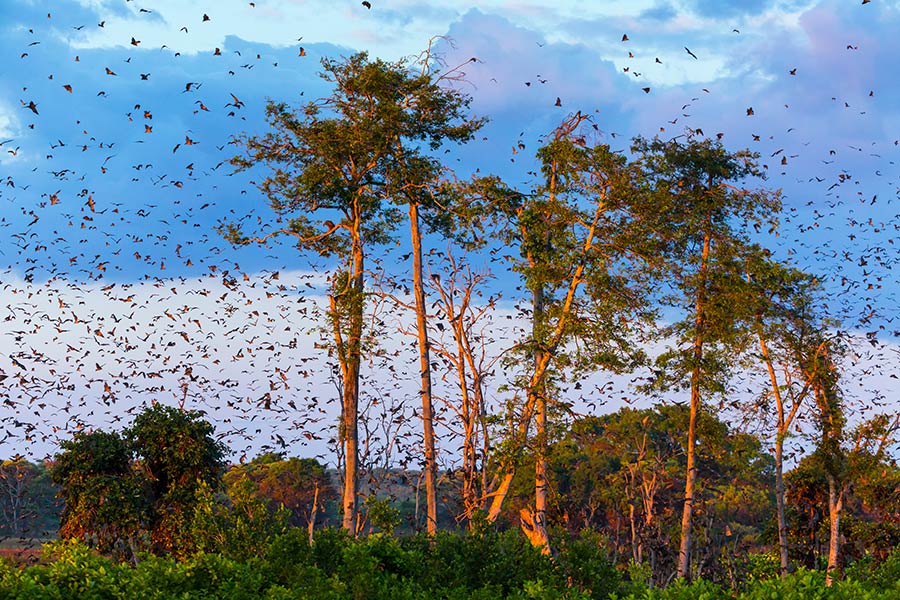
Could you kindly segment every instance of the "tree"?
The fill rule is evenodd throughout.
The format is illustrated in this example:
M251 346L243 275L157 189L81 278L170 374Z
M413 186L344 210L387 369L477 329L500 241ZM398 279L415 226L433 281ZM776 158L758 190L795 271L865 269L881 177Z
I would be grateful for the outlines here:
M133 454L126 440L115 432L76 432L72 439L61 441L61 452L57 454L51 468L51 479L61 487L60 495L66 503L61 518L59 532L60 538L78 538L101 551L117 553L132 559L142 545L140 540L149 522L149 507L145 487L133 468Z
M822 352L826 338L820 334L824 326L821 322L822 307L816 296L818 286L815 279L804 273L773 261L764 253L759 253L748 264L748 275L751 289L758 301L754 316L756 334L759 346L759 356L767 372L770 388L761 404L769 406L768 397L775 402L775 432L774 443L776 511L781 577L787 577L789 570L788 535L785 505L784 446L805 399L810 395L812 381L803 375L803 356Z
M340 436L345 465L342 498L344 528L355 533L358 496L358 412L367 254L373 245L389 243L402 216L397 206L408 205L412 242L418 244L419 207L430 206L440 165L423 151L436 149L445 141L466 141L480 122L465 120L464 112L469 100L463 95L440 86L441 79L431 71L427 57L422 71L414 72L406 60L393 63L369 59L365 52L340 60L323 59L323 78L335 87L332 94L294 110L284 103L269 102L266 112L272 131L262 136L240 138L247 152L231 161L239 169L249 169L265 163L273 172L258 185L278 217L273 229L261 235L248 238L236 224L228 224L223 231L234 244L263 243L276 236L289 235L301 252L336 258L339 263L331 283L329 316L333 350L340 365L342 402ZM434 459L427 359L420 365L427 470L433 483ZM419 322L420 356L427 356L427 334L425 324ZM428 520L434 522L434 491L432 486ZM421 261L413 269L421 274Z
M612 414L576 418L566 429L566 433L548 449L551 494L548 521L573 533L590 529L603 533L613 561L623 566L631 562L648 567L656 583L665 584L678 559L681 497L686 459L684 433L690 416L688 405L662 404L652 408L638 410L626 407ZM696 536L702 543L696 553L705 578L735 583L735 557L743 551L761 549L764 520L773 510L770 489L773 463L757 437L734 429L708 411L701 414L697 430L706 443L697 448L698 491ZM528 483L520 479L516 490L525 490Z
M0 529L6 534L21 537L44 538L59 527L61 505L57 498L59 488L52 482L46 462L32 463L20 456L0 462Z
M549 540L546 527L547 497L547 429L551 378L569 367L585 371L597 368L620 369L633 365L639 354L630 336L640 312L640 292L633 273L626 274L630 256L627 251L632 180L626 160L603 144L589 144L580 129L587 118L579 113L566 119L538 152L542 178L531 194L512 194L510 203L502 207L503 217L509 220L505 233L507 244L518 248L520 256L512 267L522 275L530 295L531 336L518 347L530 360L522 385L526 398L519 429L522 439L534 416L535 508L522 513L523 526L533 543L549 552ZM502 486L494 499L489 517L495 517L505 494ZM505 464L507 482L515 473L514 463Z
M808 568L819 568L825 558L827 583L833 583L842 559L885 558L893 551L900 539L900 526L898 518L900 471L888 454L889 447L895 443L900 415L879 414L858 424L852 431L841 433L843 444L836 449L830 440L824 441L820 424L814 434L818 441L816 450L806 456L786 476L790 504L788 514L791 526L792 541L800 551L803 564Z
M642 182L645 186L643 216L652 222L651 229L662 250L661 260L657 265L665 275L669 291L664 295L664 303L680 311L684 318L663 330L664 335L674 338L676 346L658 358L661 379L678 382L690 390L690 418L687 435L687 458L678 577L689 578L692 546L692 518L695 499L697 420L702 409L702 398L706 393L721 391L730 362L746 339L748 298L744 267L750 225L759 230L781 208L777 193L736 187L745 178L763 176L755 162L757 156L749 151L727 152L720 143L709 140L647 140L638 138L632 148L639 156Z
M275 453L267 453L256 457L248 463L230 466L223 479L227 491L243 479L247 479L255 485L254 492L259 498L264 500L272 511L281 506L289 511L289 525L297 527L311 525L319 505L333 500L334 494L324 466L314 459L293 457L287 458Z
M430 47L420 60L420 74L406 73L396 100L401 109L396 119L400 121L395 143L396 147L392 166L384 179L392 184L385 191L396 203L407 205L412 249L412 269L420 371L420 394L422 405L423 440L425 461L424 470L427 511L427 532L433 535L437 530L436 459L430 349L428 334L426 299L423 278L423 258L421 220L430 229L449 237L458 220L453 213L459 210L459 188L448 183L443 176L444 167L440 161L424 153L419 145L425 143L425 149L434 151L447 142L460 143L469 141L485 120L468 118L466 114L471 99L458 91L441 85L463 76L458 67L442 74L436 70Z
M481 288L492 276L487 272L478 272L456 258L449 245L444 257L444 266L439 275L432 273L431 285L438 297L434 304L439 314L450 327L449 332L452 342L444 342L440 336L435 346L436 353L443 358L459 389L459 401L446 403L459 419L462 432L462 516L471 526L474 513L483 509L491 486L485 466L490 446L490 431L485 387L487 378L499 356L488 357L487 347L491 340L487 318L495 308L498 297L492 296L483 304L477 301L482 294Z
M185 411L156 403L137 415L132 425L126 432L126 438L140 460L140 471L147 481L150 510L150 540L155 551L182 555L191 549L192 544L187 535L191 524L199 486L204 485L214 490L219 486L225 465L225 446L214 438L214 427L197 411Z
M28 489L31 482L37 475L37 467L21 457L10 460L6 460L0 463L0 517L4 526L12 535L17 536L21 535L23 531L23 525L28 517Z
M839 376L834 355L837 347L834 341L826 339L816 346L816 351L811 353L807 350L800 358L806 379L811 387L816 406L816 421L818 433L818 444L814 455L821 469L825 474L828 486L828 504L830 529L828 559L826 571L826 585L831 585L838 567L840 536L840 520L849 479L848 458L843 448L845 419L842 394L838 384Z
M195 492L195 509L191 517L190 532L193 543L200 552L217 553L242 561L264 555L274 538L286 532L288 528L289 510L283 506L271 507L258 492L258 486L245 475L236 480L227 488L224 501L218 501L212 489L207 484L201 484Z

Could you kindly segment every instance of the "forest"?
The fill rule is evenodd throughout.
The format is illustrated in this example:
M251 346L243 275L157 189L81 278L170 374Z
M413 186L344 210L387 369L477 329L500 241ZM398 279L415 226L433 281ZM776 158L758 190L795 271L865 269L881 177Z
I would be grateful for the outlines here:
M767 188L759 156L693 130L674 138L634 138L629 152L614 151L602 139L592 115L570 112L541 142L527 188L481 173L459 179L441 157L477 136L486 120L469 114L470 99L457 84L465 74L425 53L416 61L387 62L361 53L321 62L331 94L297 107L271 100L265 109L270 130L237 136L233 168L250 174L271 209L271 220L237 218L221 224L219 234L238 248L284 241L303 259L330 266L317 346L332 362L341 418L334 429L337 469L310 458L291 457L289 445L228 465L229 450L202 412L155 402L136 412L126 429L86 428L61 442L59 454L39 465L18 457L2 464L1 517L9 539L45 538L57 515L59 526L39 565L3 567L0 588L11 597L129 597L157 589L158 597L381 598L539 597L543 598L894 597L898 572L898 469L892 457L900 416L878 412L842 378L848 356L871 342L840 323L817 274L803 271L769 245L779 232L780 192ZM408 417L391 403L378 420L360 410L374 356L385 371L414 373L418 440L402 458L367 446L373 426L391 435ZM406 365L384 348L386 327L372 307L407 313L415 361ZM582 389L596 374L632 377L631 405L603 415L604 389ZM494 340L492 330L503 316L524 323L518 339ZM383 266L385 249L402 245L407 251L390 271ZM499 370L513 382L499 391L491 383ZM849 406L866 406L872 414L861 419Z

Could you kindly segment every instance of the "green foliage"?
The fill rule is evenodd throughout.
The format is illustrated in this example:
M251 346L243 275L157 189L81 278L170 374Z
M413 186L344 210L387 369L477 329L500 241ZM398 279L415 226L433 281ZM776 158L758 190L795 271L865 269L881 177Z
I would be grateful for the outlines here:
M229 487L225 502L217 501L208 485L202 483L197 490L190 535L191 539L198 552L218 553L236 560L245 560L263 555L273 539L287 530L288 512L284 507L272 508L258 496L256 485L245 477Z
M196 411L185 411L172 407L156 404L143 410L136 418L126 434L140 462L141 469L149 485L151 509L150 536L152 547L157 552L166 552L178 555L190 551L193 545L190 537L186 535L193 518L193 508L198 487L203 484L212 487L218 486L224 466L225 445L215 439L213 426L202 418L202 414Z
M60 523L60 537L65 538L77 538L102 551L130 557L141 544L140 538L149 518L149 506L145 485L132 467L133 454L125 439L116 432L77 432L72 439L61 442L61 449L51 469L51 478L60 487L65 506Z
M367 509L369 522L378 531L389 535L393 534L395 529L401 522L400 510L392 505L390 499L386 498L380 499L371 494L365 501Z
M118 564L75 540L48 545L44 563L19 569L0 562L0 597L15 600L208 600L302 599L317 600L425 600L576 599L605 598L627 600L900 600L900 562L896 553L864 580L847 579L826 588L823 573L801 570L785 578L749 579L738 593L703 579L689 583L679 580L665 587L647 587L635 576L627 587L620 584L620 577L611 570L595 535L567 540L554 561L540 554L520 535L486 533L459 535L440 532L437 537L419 536L399 540L385 536L353 541L340 531L320 531L315 543L329 549L317 556L298 528L274 539L265 556L239 561L216 554L200 554L180 560L149 555L135 565Z
M758 155L747 151L729 152L718 141L690 139L686 141L637 138L632 149L638 154L643 188L641 212L649 235L655 240L658 255L654 263L661 278L663 303L679 310L682 318L660 331L662 336L675 336L673 348L660 356L657 386L700 387L707 392L720 393L725 391L725 379L735 363L733 358L747 341L747 325L755 314L755 306L746 276L747 262L758 250L749 240L749 229L775 229L780 203L778 193L738 187L749 178L759 178L763 176L756 162Z
M596 532L584 528L576 538L563 538L557 542L558 546L557 560L559 567L566 576L569 583L588 597L599 600L607 598L610 594L617 591L621 585L621 576L609 559L606 539Z
M294 457L286 458L276 453L268 453L256 457L248 463L232 465L224 475L223 480L227 494L230 488L246 478L255 484L253 494L264 500L273 511L281 507L289 511L289 524L296 527L306 526L310 519L316 487L318 489L320 506L335 500L336 494L325 471L325 467L315 459Z
M225 445L215 440L213 427L197 412L156 405L141 412L123 435L113 432L79 432L70 440L64 441L51 469L51 478L60 486L65 505L60 525L60 537L77 538L102 551L132 559L149 544L154 551L184 555L194 547L188 532L191 525L196 492L200 485L218 486L224 462Z

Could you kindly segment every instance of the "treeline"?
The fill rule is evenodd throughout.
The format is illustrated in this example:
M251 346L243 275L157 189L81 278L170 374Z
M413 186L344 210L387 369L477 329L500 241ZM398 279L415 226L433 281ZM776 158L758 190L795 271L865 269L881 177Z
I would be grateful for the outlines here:
M696 129L670 139L634 139L628 151L617 151L602 140L600 124L583 112L572 113L542 139L523 185L478 172L462 180L448 168L453 149L477 136L486 120L469 115L470 98L460 90L464 67L446 70L428 50L416 62L372 60L364 52L341 60L324 59L322 75L333 93L299 107L271 101L266 109L270 130L234 140L244 151L231 161L238 170L250 172L276 218L248 232L246 218L222 225L222 233L237 246L284 238L302 254L331 264L323 346L336 363L342 412L336 437L341 465L341 527L355 536L361 532L360 406L363 358L377 352L381 322L367 313L376 297L414 315L418 362L407 374L418 383L425 526L432 535L438 530L440 492L434 384L440 376L446 429L457 433L458 469L461 491L458 523L497 522L516 504L515 522L542 553L557 551L550 527L558 522L564 477L552 469L560 432L572 423L572 392L592 373L637 373L638 392L671 401L677 393L687 399L678 430L672 429L672 468L681 468L682 476L640 475L646 463L604 485L632 495L625 504L595 504L604 509L586 521L610 518L614 551L653 568L656 581L709 574L721 546L750 539L736 521L727 540L719 540L708 520L710 481L702 476L715 447L700 428L719 417L718 405L751 412L772 447L771 481L755 481L730 502L752 505L765 494L774 499L774 541L782 577L801 560L789 521L797 507L786 494L785 445L803 421L811 435L805 464L817 464L826 511L809 511L809 544L818 548L804 562L825 558L828 583L838 571L854 486L869 459L882 464L900 423L897 417L878 416L850 431L840 375L851 343L833 318L818 278L775 256L767 245L777 236L780 193L761 187L765 169L750 150L731 150ZM527 325L492 356L491 322L501 301L514 306ZM731 383L736 373L758 375L746 401L731 394ZM510 383L503 403L489 397L491 377L501 369ZM409 252L387 270L383 262L402 241ZM560 513L572 523L584 518L574 505ZM819 530L828 522L827 551L819 550ZM529 480L529 501L511 500ZM744 480L753 482L755 465L741 465ZM627 553L621 544L624 533L632 537ZM663 349L651 357L646 350L653 345ZM650 441L631 452L648 452Z
M207 561L203 555L217 555L235 563L246 563L288 543L299 545L291 554L299 565L339 542L340 553L376 552L371 561L400 560L382 552L437 552L438 557L421 556L415 560L450 560L440 552L458 553L453 560L477 561L486 569L514 568L490 561L523 560L515 583L501 584L502 598L529 582L554 580L560 594L587 590L596 599L616 591L667 587L675 577L680 546L681 509L686 459L683 433L690 415L687 406L670 405L579 419L554 434L548 449L548 528L555 542L553 556L542 555L519 531L521 513L531 502L529 470L534 455L524 455L502 514L493 525L482 512L461 523L457 517L465 512L464 475L460 469L443 472L438 479L440 526L446 533L434 547L419 503L418 472L381 473L380 488L370 487L362 506L359 542L347 532L340 533L339 478L314 460L263 454L244 464L225 465L226 448L216 440L214 428L198 413L155 404L142 411L127 430L78 432L61 450L18 489L35 523L60 515L59 535L118 560L139 564L152 555L182 561ZM696 537L695 563L706 581L736 593L756 581L780 576L774 490L775 460L762 441L705 413L698 422L698 434L704 441L697 454ZM864 579L875 565L900 563L891 553L900 540L900 469L864 441L871 432L860 430L844 497L842 566L857 579ZM785 475L789 548L796 569L825 572L831 540L826 476L815 454L805 458ZM29 472L34 466L22 461L7 461L3 473ZM334 561L351 559L334 557L317 566L330 578ZM61 514L49 490L66 502ZM3 525L11 532L17 524L5 520Z

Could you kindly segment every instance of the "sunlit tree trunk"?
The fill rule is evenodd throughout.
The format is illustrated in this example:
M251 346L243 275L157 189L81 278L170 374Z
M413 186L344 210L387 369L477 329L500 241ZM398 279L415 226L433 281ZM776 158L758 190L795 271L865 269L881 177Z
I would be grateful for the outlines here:
M700 268L700 279L695 308L695 338L692 352L693 358L688 436L687 447L685 489L681 528L681 537L677 573L678 578L690 578L690 567L692 543L692 521L695 491L696 469L696 428L700 410L700 386L701 382L704 334L705 274L707 270L711 243L711 236L707 233L704 237Z
M342 528L355 535L357 531L357 509L359 454L358 433L358 413L364 297L364 252L358 229L354 232L349 273L344 289L333 290L331 298L332 325L342 376L341 439L343 443L345 468L342 498ZM343 332L342 322L345 318L347 322L346 337Z
M409 201L409 217L413 250L413 278L417 327L420 370L420 393L422 406L423 441L425 458L424 475L426 494L426 508L427 530L429 534L435 534L437 530L437 509L435 476L436 468L435 438L433 425L434 413L432 398L432 386L426 308L423 280L422 249L421 233L419 227L418 204L414 201Z
M837 572L840 547L840 520L843 504L843 494L844 490L839 488L838 484L834 475L827 475L829 491L829 516L830 524L828 557L826 571L826 585L831 587Z
M535 508L532 525L532 544L541 547L543 553L549 553L549 538L546 525L548 488L547 473L548 468L547 453L547 401L542 377L540 381L529 387L529 394L536 396L533 403L536 408L535 420L536 426L534 445L535 463ZM538 287L534 292L533 303L533 325L535 329L534 340L538 341L538 331L543 323L544 305L544 293L542 287ZM542 348L535 351L535 364L536 370L547 361Z

